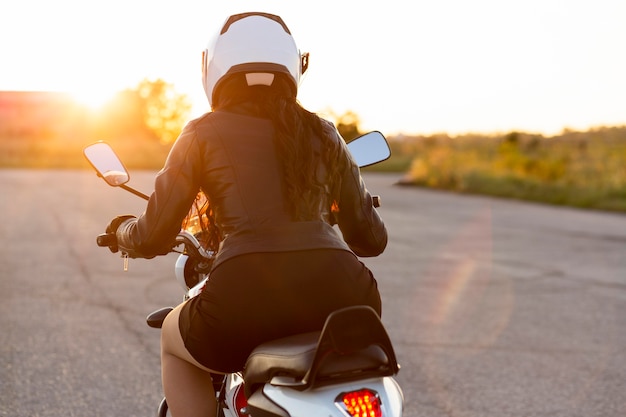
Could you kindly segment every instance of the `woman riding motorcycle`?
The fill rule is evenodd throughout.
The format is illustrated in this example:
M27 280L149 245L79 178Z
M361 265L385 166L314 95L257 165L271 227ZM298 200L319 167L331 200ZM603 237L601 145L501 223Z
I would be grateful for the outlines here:
M231 16L203 54L203 86L213 111L188 123L173 146L165 164L155 179L155 190L140 217L120 216L112 220L106 231L117 235L117 247L133 257L151 257L168 253L199 191L205 193L209 206L205 213L219 248L208 283L200 295L178 306L167 316L162 329L162 381L169 408L174 417L215 416L215 398L210 374L240 371L253 348L263 342L298 333L320 330L330 312L352 305L369 305L381 314L380 296L373 275L356 256L377 256L386 248L387 232L345 144L333 125L301 107L296 98L300 78L308 66L308 54L301 54L281 17L264 13L248 13ZM337 223L341 235L332 227Z

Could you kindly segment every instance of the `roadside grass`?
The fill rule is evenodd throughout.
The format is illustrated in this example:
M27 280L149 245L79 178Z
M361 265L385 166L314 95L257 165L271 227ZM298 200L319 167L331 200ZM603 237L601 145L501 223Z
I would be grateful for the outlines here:
M20 138L0 138L0 168L50 169L48 168L61 169L89 168L89 164L83 156L84 147L97 141L97 139L83 138L51 137L35 138L30 137ZM156 170L160 169L165 161L171 145L165 145L151 138L132 137L134 138L116 138L105 141L111 145L128 169L141 169Z
M413 155L402 184L449 190L457 192L487 195L576 207L626 212L626 127L592 129L587 132L565 132L559 136L548 138L538 135L513 132L505 135L489 137L470 135L451 138L445 135L415 138L396 147L404 148L400 153Z
M387 161L364 169L373 172L395 172L402 175L399 185L425 187L463 193L487 195L583 208L626 212L626 126L597 128L584 132L565 131L560 135L546 138L541 135L515 132L499 135L466 135L451 137L445 134L399 138L389 137L392 155ZM86 136L62 137L50 135L42 137L0 137L0 168L26 168L30 169L59 168L90 168L82 153L83 147L97 140ZM161 168L171 147L149 137L124 137L108 140L129 170L157 170Z

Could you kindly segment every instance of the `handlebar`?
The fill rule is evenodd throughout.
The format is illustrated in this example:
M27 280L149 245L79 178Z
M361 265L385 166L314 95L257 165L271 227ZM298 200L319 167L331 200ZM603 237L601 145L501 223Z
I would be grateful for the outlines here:
M201 262L204 261L209 262L213 259L214 255L213 253L205 250L195 236L186 230L181 230L175 240L176 244L183 244L187 253L192 257ZM109 247L116 244L116 237L115 233L104 233L97 236L96 242L99 247Z
M184 252L188 257L186 262L192 267L195 272L203 274L209 273L212 267L215 255L214 252L205 250L195 236L195 235L186 230L181 230L174 241L178 244L183 244L185 248ZM189 284L186 270L183 274L183 280L188 287L191 287L197 283ZM185 264L185 269L188 267Z
M183 244L187 253L192 257L197 259L200 262L206 262L211 263L215 255L213 252L206 251L194 235L186 230L181 230L174 240L178 244ZM109 247L117 243L115 233L106 233L97 235L96 242L99 247ZM381 197L378 195L372 195L372 203L375 208L381 207Z
M105 233L97 236L96 242L99 247L108 247L116 244L116 235L113 233Z
M210 262L214 257L214 253L208 251L204 249L196 237L191 233L185 230L181 230L174 241L178 244L183 244L187 253L192 257L198 258L198 260Z

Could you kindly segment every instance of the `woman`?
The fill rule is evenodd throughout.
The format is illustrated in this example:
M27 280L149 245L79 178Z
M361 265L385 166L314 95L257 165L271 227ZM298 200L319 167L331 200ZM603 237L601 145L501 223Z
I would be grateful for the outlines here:
M387 232L362 181L359 170L333 126L300 106L296 100L299 81L308 64L308 54L301 55L288 29L280 17L262 13L248 13L230 17L212 44L203 52L203 84L213 111L189 123L178 138L155 182L155 189L143 214L137 218L122 216L113 220L106 230L116 233L118 247L135 257L151 257L169 252L173 241L198 192L204 192L209 203L209 222L219 247L209 282L201 295L179 306L166 317L162 330L162 374L164 391L172 416L215 416L215 400L209 372L223 373L241 370L253 347L272 339L321 329L328 314L337 309L352 305L368 305L381 312L380 298L374 277L356 256L379 256L387 244ZM338 225L342 236L334 230L333 223Z

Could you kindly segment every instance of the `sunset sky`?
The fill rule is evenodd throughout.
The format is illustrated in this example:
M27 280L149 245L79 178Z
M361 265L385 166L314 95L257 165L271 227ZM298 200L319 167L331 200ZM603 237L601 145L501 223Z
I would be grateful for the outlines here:
M160 78L174 85L177 92L187 94L194 103L193 117L209 110L200 79L200 54L213 32L219 28L228 15L244 11L265 11L281 15L289 26L301 50L311 52L311 66L298 94L301 103L311 111L330 109L340 114L351 109L360 116L363 130L382 130L385 134L491 132L519 130L553 134L565 128L584 129L597 125L626 125L626 0L503 0L355 1L351 0L304 2L289 0L248 1L238 0L127 0L87 1L65 0L4 0L0 5L0 90L39 90L70 91L92 106L109 98L117 91L134 86L144 78Z

